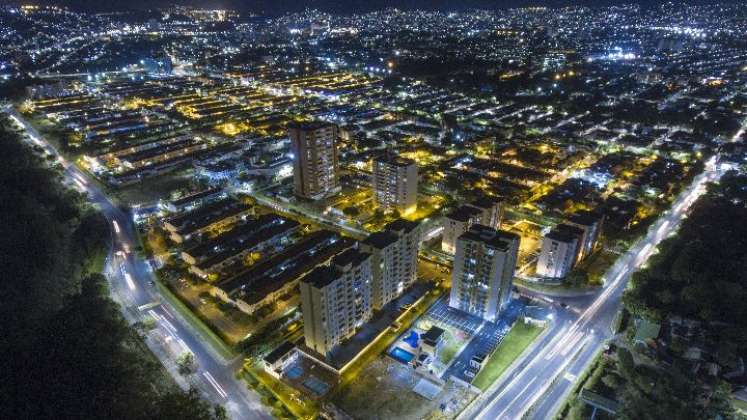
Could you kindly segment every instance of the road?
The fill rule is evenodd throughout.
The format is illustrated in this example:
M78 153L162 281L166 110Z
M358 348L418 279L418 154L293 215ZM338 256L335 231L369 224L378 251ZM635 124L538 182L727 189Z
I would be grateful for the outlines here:
M621 296L631 275L642 266L655 251L658 244L676 230L686 215L693 202L705 192L707 182L717 181L722 174L714 168L715 158L707 166L706 171L695 178L676 200L669 211L665 212L650 228L645 236L633 245L605 274L605 286L593 297L581 300L577 306L571 304L571 311L564 310L556 312L557 317L539 341L533 344L522 359L511 369L509 374L492 385L480 398L477 403L461 414L459 418L496 419L517 419L526 418L547 419L552 417L571 390L576 378L592 361L607 339L611 337L612 322L621 304Z
M106 261L105 272L110 283L111 297L121 305L124 316L131 323L144 320L146 313L155 314L156 326L162 336L171 338L193 353L198 367L190 380L203 394L207 400L224 406L232 419L255 419L272 418L256 394L249 391L242 381L234 378L234 373L240 366L242 361L240 357L234 360L225 360L206 344L186 320L160 296L158 289L153 286L155 278L149 263L133 252L138 244L135 226L130 215L119 208L81 171L73 164L68 162L31 126L12 108L6 106L4 110L27 133L29 142L44 149L46 153L56 156L62 167L65 180L87 194L92 204L98 207L111 226L112 247ZM166 368L174 365L173 357L159 348L151 339L147 343ZM177 384L186 382L174 374ZM146 310L138 309L145 305L152 306Z

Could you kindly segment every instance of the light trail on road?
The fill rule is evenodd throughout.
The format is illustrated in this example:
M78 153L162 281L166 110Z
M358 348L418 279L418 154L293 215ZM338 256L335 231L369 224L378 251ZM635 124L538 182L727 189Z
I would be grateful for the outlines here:
M629 278L654 254L659 243L672 231L677 228L691 206L705 191L705 183L719 179L720 173L714 170L714 158L706 165L706 172L696 177L677 199L669 212L663 213L661 218L649 228L645 237L632 246L629 251L622 255L604 276L609 280L605 282L604 288L585 310L568 326L563 326L544 347L535 350L528 360L510 380L501 387L501 391L491 398L475 417L483 420L522 418L548 391L576 360L586 347L593 344L593 348L601 346L606 337L595 334L597 330L606 331L597 324L619 308L619 298ZM589 350L579 362L582 365L588 363L596 352ZM538 415L539 419L553 414L547 412Z
M47 153L57 158L64 168L63 175L67 182L83 188L91 202L97 205L111 225L112 239L110 253L105 260L104 272L109 279L111 297L120 304L123 315L130 324L141 320L140 315L133 315L129 308L141 308L158 301L160 306L158 310L164 313L169 319L152 309L147 312L157 323L159 331L163 331L166 337L174 340L194 354L198 374L193 382L209 402L224 405L231 419L268 419L272 418L256 393L249 391L246 384L234 376L235 360L226 360L203 340L200 334L181 316L176 317L167 308L168 304L163 301L157 288L147 286L153 282L153 273L148 263L136 254L129 254L130 246L137 242L135 228L130 216L112 203L80 169L69 163L31 126L13 109L6 106L4 110L16 124L28 134L27 144L39 146ZM173 366L174 361L151 341L144 341L165 367ZM170 373L180 384L184 379L173 369Z

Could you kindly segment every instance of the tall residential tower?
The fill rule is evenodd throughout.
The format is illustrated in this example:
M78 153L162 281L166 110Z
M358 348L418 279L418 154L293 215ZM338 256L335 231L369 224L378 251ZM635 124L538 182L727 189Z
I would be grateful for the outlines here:
M387 154L380 157L375 158L373 162L373 177L372 181L375 203L385 211L397 211L403 215L413 213L417 207L418 173L415 161Z
M514 273L517 261L520 237L515 234L476 224L470 227L468 231L458 237L456 243L456 251L452 275L452 285L449 305L492 322L496 320L510 300Z
M338 345L355 334L356 330L371 318L372 314L371 288L372 284L371 255L354 248L350 248L333 258L330 265L316 268L300 281L301 307L303 314L305 345L320 354L326 356Z
M330 196L340 191L338 175L337 139L338 135L338 129L336 125L324 122L294 122L287 125L293 155L294 191L297 196L315 200Z
M495 229L499 229L502 216L502 208L499 200L491 197L482 197L469 204L462 205L448 214L444 217L441 250L449 254L455 254L457 238L468 230L473 224L480 224Z
M383 231L372 234L361 243L361 250L372 254L373 288L372 286L373 307L377 310L402 294L404 290L415 282L417 274L417 261L421 232L420 223L398 219L388 224Z

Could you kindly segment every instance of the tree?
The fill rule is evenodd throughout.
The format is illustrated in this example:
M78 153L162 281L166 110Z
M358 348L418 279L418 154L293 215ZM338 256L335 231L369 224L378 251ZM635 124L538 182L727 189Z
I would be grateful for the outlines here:
M203 401L195 388L190 388L189 392L174 392L164 395L158 402L157 407L151 418L156 419L195 420L229 420L224 407L217 405L211 406Z
M186 351L179 356L176 361L178 368L179 373L184 376L188 376L195 373L197 365L194 356L192 352Z
M601 380L605 385L611 389L615 390L616 389L622 384L621 378L617 375L613 373L612 374L608 374L602 377Z
M635 370L635 363L632 355L630 351L623 347L617 347L617 355L621 371L622 374L627 377L633 377Z
M21 142L17 133L8 132L9 122L0 118L0 197L0 258L4 270L0 290L1 299L0 352L6 356L0 374L0 390L4 418L25 419L57 418L62 419L159 419L180 418L212 420L225 417L225 413L208 405L195 393L187 394L178 389L142 341L137 330L129 326L121 314L121 308L108 297L106 279L100 274L87 274L93 258L105 252L109 237L108 223L84 203L80 194L63 186L59 181L59 174Z

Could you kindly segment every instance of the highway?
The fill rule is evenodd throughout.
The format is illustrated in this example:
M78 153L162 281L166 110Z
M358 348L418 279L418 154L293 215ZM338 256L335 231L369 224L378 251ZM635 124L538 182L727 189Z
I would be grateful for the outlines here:
M631 275L642 266L655 251L658 244L676 230L686 215L693 202L705 192L707 182L717 181L722 174L715 167L715 158L708 163L705 171L696 177L690 185L677 198L670 209L666 212L651 226L646 235L634 244L605 274L605 285L595 296L582 300L580 305L571 304L572 311L559 311L549 329L502 378L497 381L471 406L460 415L460 419L476 418L481 420L530 418L543 419L552 418L571 390L577 377L592 361L607 339L612 336L611 327L614 318L621 305L621 296Z
M189 383L197 387L208 401L223 405L232 419L262 419L271 417L257 395L249 391L243 382L233 377L243 361L241 357L226 361L203 340L198 332L171 307L154 286L155 278L150 264L134 252L137 245L136 228L129 214L118 207L77 167L69 162L12 108L5 106L3 110L27 133L29 143L41 147L47 153L53 155L62 166L65 181L87 194L92 204L99 208L111 226L112 244L106 263L104 272L109 280L111 297L121 305L124 316L131 324L144 319L147 313L155 318L157 334L179 344L180 348L193 352L198 370L191 376ZM163 350L152 340L145 341L179 384L187 383L174 369L174 356Z

